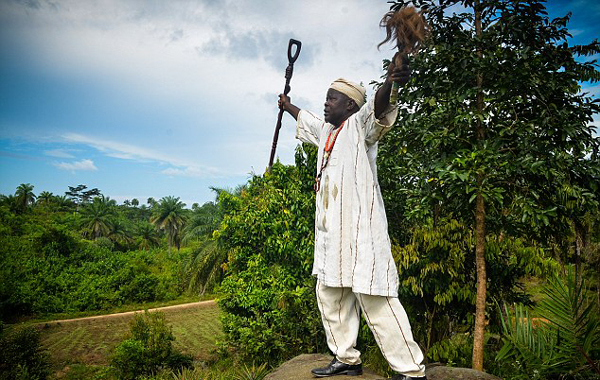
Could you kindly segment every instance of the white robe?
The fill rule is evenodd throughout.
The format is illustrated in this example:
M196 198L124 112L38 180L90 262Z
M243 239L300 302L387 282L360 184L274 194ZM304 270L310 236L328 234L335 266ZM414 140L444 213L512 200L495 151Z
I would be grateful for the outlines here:
M326 286L352 288L353 292L364 294L397 297L398 281L397 269L392 256L385 211L377 176L376 160L379 140L393 125L397 116L397 108L389 107L378 121L374 115L374 99L370 99L359 111L348 118L337 138L327 167L323 170L319 192L316 197L315 238L313 273ZM296 136L299 140L318 146L317 172L320 168L327 137L335 127L309 111L301 110L298 116Z

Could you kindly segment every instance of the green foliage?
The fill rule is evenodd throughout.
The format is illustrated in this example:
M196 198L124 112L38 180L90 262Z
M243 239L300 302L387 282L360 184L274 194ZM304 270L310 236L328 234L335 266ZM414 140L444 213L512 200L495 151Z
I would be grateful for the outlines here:
M519 371L524 375L542 379L560 378L565 379L590 379L594 374L600 379L600 318L598 312L598 305L590 297L586 282L577 275L573 269L569 267L565 280L557 276L550 281L545 289L547 297L539 307L540 318L534 319L529 316L529 312L520 305L515 306L514 317L506 306L502 317L504 345L497 356L496 361L516 361L520 363Z
M96 197L101 197L101 193L99 189L95 188L87 190L87 185L81 184L76 186L69 186L69 191L65 192L65 196L74 203L78 205L82 205L87 203L91 200Z
M138 238L138 245L139 249L146 250L150 249L159 245L160 241L158 234L153 224L147 221L139 222L135 228L137 232Z
M207 202L200 207L193 208L191 216L184 230L184 236L182 240L184 242L195 240L201 240L211 235L217 229L222 219L222 213L218 204L213 202ZM216 188L217 194L219 191Z
M35 202L36 197L33 192L33 188L35 187L28 183L19 185L15 193L15 199L17 207L20 212L24 212L29 206Z
M50 373L49 369L50 365L47 353L42 350L38 331L33 327L18 327L6 329L0 321L0 380L45 380Z
M548 237L559 239L569 231L571 224L591 210L597 212L600 199L600 140L594 133L593 116L600 112L600 104L588 94L581 93L580 81L595 81L599 78L597 61L581 61L577 57L600 53L598 41L584 46L569 46L568 17L549 20L543 2L538 0L505 0L457 1L394 1L392 8L397 9L412 3L426 10L432 33L418 55L411 60L412 78L400 92L399 123L385 136L380 155L379 177L390 178L381 184L387 198L406 197L396 203L410 222L421 223L426 219L455 218L471 228L477 237L477 300L474 353L474 368L482 369L482 342L485 326L486 284L493 287L497 282L486 263L489 235L534 239L547 247ZM451 13L450 6L466 9L461 13ZM392 229L404 227L407 222L399 221ZM404 244L402 233L392 232ZM392 222L401 219L396 210Z
M142 314L137 314L130 324L130 337L117 346L111 360L111 365L116 369L119 379L134 379L157 373L161 368L169 368L173 370L192 367L192 357L183 354L175 350L172 345L174 339L171 327L167 325L163 314L159 312L152 313L146 312Z
M184 211L185 204L179 200L179 197L168 196L161 199L156 208L153 209L153 213L150 221L158 228L167 232L167 238L169 253L171 253L171 247L174 243L179 249L182 237L181 234L185 224L186 218Z
M183 264L183 271L189 276L186 280L188 290L194 294L204 294L213 290L220 283L223 278L223 269L227 260L227 251L219 246L217 240L210 238L207 238L196 248L192 252L185 260Z
M196 366L194 369L184 368L180 370L162 377L157 376L154 380L200 380L227 380L236 379L244 370L245 365L240 363L234 362L232 358L225 358L216 362L206 363L202 363L202 366ZM264 366L257 366L252 365L248 370L252 372L253 370L259 374L262 373Z
M435 362L442 362L449 366L468 367L472 364L470 358L473 346L473 339L469 334L465 333L461 334L455 334L446 339L434 343L428 352L427 355L429 359Z
M0 287L0 316L4 319L14 316L32 313L38 314L95 310L136 302L141 302L174 299L183 292L183 280L180 274L181 255L169 257L157 251L144 251L114 252L109 249L113 243L105 237L91 242L81 239L80 235L69 228L51 223L36 223L32 221L20 226L22 234L9 234L0 236L0 273L3 277Z
M314 149L298 149L296 156L296 166L285 166L278 163L273 166L271 173L253 177L238 196L222 190L219 195L219 201L224 213L224 218L215 236L222 248L230 253L225 268L225 277L220 288L219 305L223 312L224 348L238 355L244 361L275 364L296 354L317 350L324 342L314 291L315 281L311 276L314 241L314 194L312 187L316 153Z
M567 17L548 21L542 2L534 0L523 1L501 0L478 3L484 19L482 36L475 36L472 11L453 15L445 11L449 3L434 4L429 1L416 1L417 6L427 6L432 31L431 38L411 63L413 78L401 93L400 122L384 139L380 153L380 175L385 197L407 200L391 200L401 206L400 211L413 218L447 216L471 222L475 195L479 193L485 197L487 231L534 236L544 241L550 233L557 237L569 229L568 219L597 208L600 185L599 139L594 135L591 123L594 114L600 112L600 104L587 94L581 94L579 82L589 80L594 76L583 73L597 72L598 64L594 61L580 61L577 56L600 53L600 45L596 42L582 46L568 46ZM469 9L473 2L458 2ZM477 74L482 76L481 86L477 86ZM483 138L476 132L478 127L484 131ZM482 93L482 108L476 99ZM400 7L407 2L399 1L393 6Z
M265 364L263 364L256 366L254 364L250 366L244 363L244 364L240 366L233 380L260 380L264 379L266 375L270 372L270 368Z
M226 254L208 249L199 249L195 234L201 232L203 239L212 234L213 227L220 219L220 212L216 204L208 203L190 214L205 217L201 224L196 217L190 228L195 236L187 242L192 248L167 257L160 249L163 238L153 224L149 222L152 213L159 228L167 229L167 243L179 245L185 221L190 211L175 197L162 198L161 203L153 203L153 210L145 206L136 207L133 201L120 205L109 198L101 195L98 189L87 190L85 184L70 188L67 193L72 200L45 192L41 192L38 202L34 204L33 186L26 184L17 189L17 196L0 196L0 274L3 280L0 284L0 316L2 320L13 319L23 315L85 311L116 307L129 303L153 302L174 299L187 289L196 292L212 290L222 277L221 263L225 260ZM19 205L18 196L28 199L26 213ZM207 221L209 215L215 216Z
M115 203L107 197L102 196L100 197L95 197L92 202L84 205L81 210L82 217L81 222L84 229L84 234L92 238L107 237L110 235L115 214Z
M472 314L475 307L475 284L474 271L475 239L471 230L456 220L440 219L436 226L429 224L413 228L410 244L403 246L393 244L392 251L399 269L400 281L399 296L412 319L420 323L413 323L413 332L424 346L426 352L438 342L450 339L453 335L467 331L471 328L473 323ZM486 258L489 276L495 280L488 282L488 293L490 306L496 301L527 301L528 297L521 289L518 280L526 274L547 274L555 267L553 261L545 257L544 251L536 247L529 246L520 240L508 237L501 238L490 235L486 243ZM442 354L435 354L438 360L444 361ZM452 356L446 360L454 360Z

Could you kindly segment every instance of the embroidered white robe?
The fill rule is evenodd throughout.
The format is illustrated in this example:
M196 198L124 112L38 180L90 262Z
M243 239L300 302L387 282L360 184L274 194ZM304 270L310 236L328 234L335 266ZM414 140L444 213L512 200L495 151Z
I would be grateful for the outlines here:
M374 295L397 297L398 273L392 256L385 211L377 176L376 160L379 140L393 125L397 116L397 108L389 107L378 121L374 115L374 99L370 99L359 111L348 118L338 136L327 166L323 171L319 191L316 196L315 241L314 261L312 274L323 284L330 287L347 287L358 293ZM299 140L318 146L318 157L317 170L320 169L327 137L334 127L315 114L302 109L298 115L296 136Z

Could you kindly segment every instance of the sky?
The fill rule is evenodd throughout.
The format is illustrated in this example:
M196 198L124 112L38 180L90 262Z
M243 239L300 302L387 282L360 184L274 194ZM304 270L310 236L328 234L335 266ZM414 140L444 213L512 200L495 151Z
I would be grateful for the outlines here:
M376 48L386 34L377 24L390 7L385 0L315 0L293 1L261 0L0 0L0 194L13 194L20 183L32 183L35 195L45 190L61 196L72 186L85 184L120 202L137 198L143 205L149 197L157 199L170 195L178 197L189 206L215 200L214 188L234 188L245 183L252 175L265 173L277 118L277 95L283 91L289 38L302 40L302 49L294 67L290 96L294 104L321 114L326 90L334 78L343 77L366 84L368 96L374 94L368 83L380 77L382 60L394 54L388 47ZM599 37L600 3L594 0L550 0L546 5L552 18L574 13L568 26L573 36L571 43L588 43ZM297 142L294 138L295 122L285 114L277 148L277 157L285 164L293 164ZM598 98L598 84L584 84L583 90Z

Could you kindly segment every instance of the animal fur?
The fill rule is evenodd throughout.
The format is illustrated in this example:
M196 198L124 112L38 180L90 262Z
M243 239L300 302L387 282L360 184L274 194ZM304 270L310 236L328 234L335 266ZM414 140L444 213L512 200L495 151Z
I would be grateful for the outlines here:
M422 12L418 12L413 6L401 8L399 11L390 11L384 15L380 22L380 26L386 28L386 38L378 46L378 48L390 41L395 40L395 44L401 54L397 55L412 55L417 53L428 33L429 29L428 25L424 17Z

